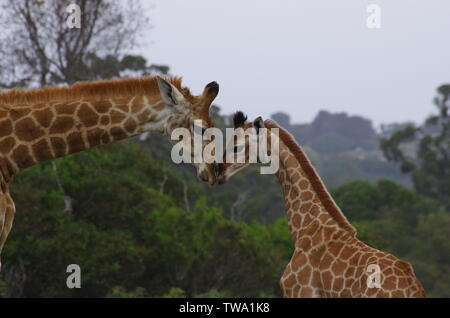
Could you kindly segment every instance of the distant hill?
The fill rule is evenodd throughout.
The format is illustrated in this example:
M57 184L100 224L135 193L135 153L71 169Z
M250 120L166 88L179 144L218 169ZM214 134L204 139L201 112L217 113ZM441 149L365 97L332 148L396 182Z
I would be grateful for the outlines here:
M337 113L333 114L327 111L321 110L310 124L292 124L288 114L281 112L274 113L271 117L292 133L296 139L305 146L308 146L322 154L342 153L360 149L368 151L372 151L378 149L378 136L372 125L371 121L360 116L350 116L345 113Z

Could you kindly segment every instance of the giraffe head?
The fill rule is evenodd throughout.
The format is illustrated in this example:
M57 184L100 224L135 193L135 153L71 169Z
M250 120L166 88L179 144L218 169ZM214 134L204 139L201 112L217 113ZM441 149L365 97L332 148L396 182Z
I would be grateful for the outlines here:
M178 89L175 85L159 76L157 80L162 100L164 101L170 114L165 123L164 132L169 135L176 128L187 128L192 136L200 130L203 134L206 129L213 127L213 122L209 111L212 103L216 97L219 91L219 85L215 82L208 83L200 96L193 96L187 88ZM216 183L215 164L203 162L197 163L193 160L193 164L197 169L197 174L200 179L212 185ZM202 140L202 147L196 151L202 151L212 141L208 140ZM196 148L194 146L194 150L191 154L192 160L197 153L194 152ZM200 123L200 127L196 127L194 132L194 125Z
M247 122L247 115L239 111L234 114L233 121L235 130L241 128L245 131L248 131L254 128L253 132L247 135L243 138L238 138L235 135L226 148L227 150L224 154L223 163L217 165L217 180L219 184L223 184L227 182L231 176L242 170L251 164L250 155L250 144L256 145L258 142L258 138L261 133L261 128L265 128L264 120L260 117L256 118L253 122ZM230 160L229 156L239 155L239 154L244 156L244 160L240 160L243 162L234 162L234 160ZM259 151L256 150L257 162L261 162ZM267 144L267 151L270 152L270 141ZM270 134L268 134L268 138L270 138Z

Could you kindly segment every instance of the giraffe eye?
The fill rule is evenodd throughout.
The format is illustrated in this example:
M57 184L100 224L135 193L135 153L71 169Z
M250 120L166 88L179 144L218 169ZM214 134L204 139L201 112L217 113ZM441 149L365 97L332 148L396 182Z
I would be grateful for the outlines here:
M239 146L234 146L234 153L240 153L244 148L244 146L242 145L237 145Z

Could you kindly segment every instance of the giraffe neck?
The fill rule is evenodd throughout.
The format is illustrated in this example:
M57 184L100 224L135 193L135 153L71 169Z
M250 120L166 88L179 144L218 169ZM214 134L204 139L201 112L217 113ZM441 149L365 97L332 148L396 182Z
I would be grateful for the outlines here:
M173 107L167 106L161 99L159 94L138 96L106 98L95 100L84 99L61 102L50 102L39 104L8 106L1 106L0 111L0 168L5 179L10 178L22 169L38 163L116 141L148 131L156 131L170 134L170 130L187 120L187 114L178 114L173 112Z
M290 134L279 126L280 130L280 141L279 145L280 165L277 175L279 181L284 195L289 227L292 239L295 244L298 240L306 232L309 236L312 227L325 227L331 230L343 230L353 236L357 233L334 202L306 155ZM272 125L269 121L265 126Z

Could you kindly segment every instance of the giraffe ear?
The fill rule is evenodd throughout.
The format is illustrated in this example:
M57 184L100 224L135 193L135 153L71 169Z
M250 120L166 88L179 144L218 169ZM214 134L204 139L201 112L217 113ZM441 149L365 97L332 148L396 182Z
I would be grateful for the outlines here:
M169 105L180 105L184 97L182 94L176 87L166 80L159 76L157 76L157 81L161 96L164 102Z
M259 133L261 128L265 128L265 125L263 120L261 116L260 116L253 121L253 126L256 130L259 135Z

